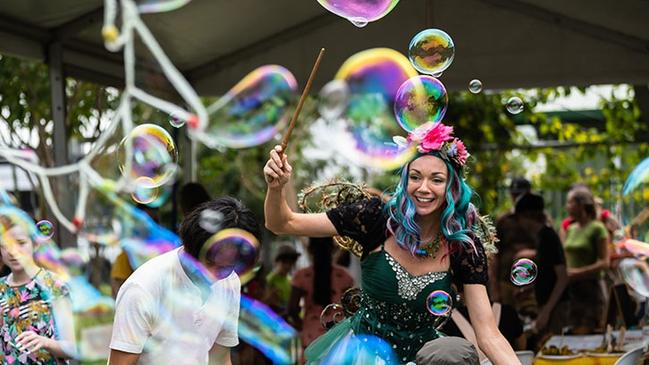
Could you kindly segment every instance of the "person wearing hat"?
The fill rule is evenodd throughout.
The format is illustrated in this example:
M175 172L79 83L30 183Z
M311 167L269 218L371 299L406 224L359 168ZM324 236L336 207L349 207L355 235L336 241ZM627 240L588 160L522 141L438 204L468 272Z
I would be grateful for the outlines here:
M291 290L291 278L290 274L294 267L297 260L300 255L292 245L286 244L279 247L275 257L273 270L266 276L267 290L267 295L264 302L272 308L277 313L281 315L285 314Z
M530 181L525 178L521 177L517 177L512 179L509 190L512 201L515 204L518 198L524 194L531 192L531 185Z

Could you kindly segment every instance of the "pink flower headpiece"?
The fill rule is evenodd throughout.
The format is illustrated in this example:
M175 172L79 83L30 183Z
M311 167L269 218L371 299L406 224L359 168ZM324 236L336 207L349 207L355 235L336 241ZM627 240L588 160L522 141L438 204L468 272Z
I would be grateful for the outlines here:
M417 150L421 153L426 153L434 151L439 151L442 158L454 163L460 166L464 166L470 154L468 153L464 144L461 140L452 136L453 131L453 127L444 125L445 124L439 123L427 123L417 128L410 133L407 138L408 142L413 143L417 145Z

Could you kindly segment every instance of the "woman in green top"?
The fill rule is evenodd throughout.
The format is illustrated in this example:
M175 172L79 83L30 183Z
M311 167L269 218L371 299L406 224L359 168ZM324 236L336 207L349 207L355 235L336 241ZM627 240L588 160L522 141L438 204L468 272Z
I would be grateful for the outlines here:
M602 329L602 321L604 313L604 299L600 284L601 272L609 267L608 234L606 227L596 219L596 208L593 194L587 188L577 187L568 192L566 210L570 216L574 218L574 222L568 227L564 244L568 270L569 284L567 291L571 295L569 320L575 333L585 334Z
M499 331L492 313L485 285L487 280L487 263L484 245L473 231L479 217L470 200L473 193L463 177L463 169L468 154L462 142L451 135L452 128L439 123L424 125L409 135L410 148L417 148L418 153L401 169L401 179L390 201L384 203L377 198L340 206L325 213L315 214L299 214L292 211L287 204L284 188L290 177L292 169L280 146L272 150L264 171L268 187L265 204L266 226L275 233L316 237L340 235L350 237L361 244L362 292L360 310L331 329L308 347L304 355L310 364L325 364L330 351L343 344L348 335L371 335L380 337L391 345L398 359L394 363L402 364L413 361L424 344L443 336L434 328L435 318L426 309L426 299L432 292L440 290L451 294L452 281L463 292L480 348L494 364L519 364L515 353ZM465 354L456 354L455 363L467 363Z

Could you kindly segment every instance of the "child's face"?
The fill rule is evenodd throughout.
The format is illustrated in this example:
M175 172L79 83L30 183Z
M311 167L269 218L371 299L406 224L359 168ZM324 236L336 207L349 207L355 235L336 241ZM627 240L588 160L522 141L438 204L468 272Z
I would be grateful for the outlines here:
M17 270L24 270L25 264L27 262L31 262L33 253L33 242L27 233L19 226L13 226L0 236L0 252L3 261L13 272Z

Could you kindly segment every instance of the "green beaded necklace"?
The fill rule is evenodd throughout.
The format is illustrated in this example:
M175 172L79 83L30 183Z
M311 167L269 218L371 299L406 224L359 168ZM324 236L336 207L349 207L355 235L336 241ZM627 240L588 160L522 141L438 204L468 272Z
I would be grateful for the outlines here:
M421 245L421 242L419 247L416 252L417 256L424 257L430 257L435 258L436 253L439 248L442 239L441 228L437 233L433 240L426 244Z

